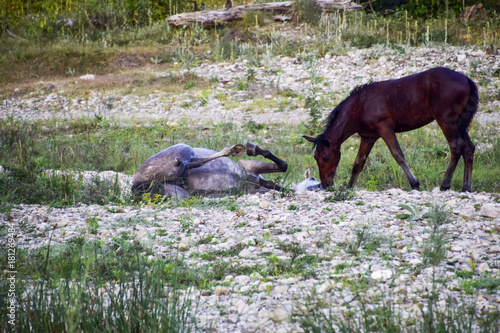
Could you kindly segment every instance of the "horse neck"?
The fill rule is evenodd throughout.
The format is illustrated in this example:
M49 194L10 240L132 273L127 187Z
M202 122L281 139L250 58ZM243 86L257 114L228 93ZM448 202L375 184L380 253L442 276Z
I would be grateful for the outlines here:
M325 138L333 145L340 145L351 136L358 131L357 127L357 123L353 117L353 113L350 110L349 103L343 106L341 110L338 110L338 114L332 123L330 124L325 132Z

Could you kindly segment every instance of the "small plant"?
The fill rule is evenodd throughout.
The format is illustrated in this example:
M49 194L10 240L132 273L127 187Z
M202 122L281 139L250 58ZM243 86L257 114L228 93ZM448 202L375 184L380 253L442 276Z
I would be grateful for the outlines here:
M315 60L310 60L305 63L305 67L308 69L310 77L310 81L307 92L307 95L304 100L304 107L310 111L308 111L309 115L308 122L307 126L309 131L313 133L318 132L321 126L322 111L321 104L320 89L318 85L321 81L321 79L318 75L316 69Z
M215 236L216 235L208 235L208 236L201 238L198 242L198 244L207 244L211 243Z
M453 222L448 211L446 211L446 207L445 206L441 206L434 204L435 205L431 205L431 209L426 213L422 216L422 218L427 220L431 226L433 231L437 231L440 226Z
M399 213L395 215L395 218L400 219L408 219L410 222L415 221L423 219L422 218L420 211L420 210L417 205L413 204L409 205L405 204L401 204L398 206L404 209L409 212L407 213Z
M327 192L331 192L332 194L333 195L325 196L325 201L328 202L336 202L350 200L354 198L354 190L343 185L339 187L332 186L327 189Z
M90 217L86 219L86 221L88 228L88 232L91 234L97 234L99 223L98 225L99 220L95 215L94 217Z
M382 244L383 239L384 238L372 232L367 225L363 224L355 227L353 231L354 237L344 243L345 251L349 254L354 256L358 256L362 247L369 255L375 250Z
M376 191L378 187L378 181L374 175L370 175L370 181L369 179L366 183L366 187L368 191Z

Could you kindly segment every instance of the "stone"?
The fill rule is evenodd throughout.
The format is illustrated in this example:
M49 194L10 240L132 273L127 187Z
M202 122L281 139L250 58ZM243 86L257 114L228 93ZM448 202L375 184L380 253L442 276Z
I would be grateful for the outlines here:
M249 307L247 303L243 300L241 299L237 301L236 305L237 313L241 315L248 312L249 311Z
M244 248L238 255L239 257L244 258L251 258L255 257L255 254L248 248Z
M491 271L491 269L488 264L489 263L483 263L479 264L476 268L476 269L479 273L483 273L486 272Z
M228 288L227 287L217 286L215 289L214 293L216 296L229 295L231 292L232 291Z
M378 270L371 273L371 278L375 280L386 281L391 278L393 274L391 270L389 269L385 269L387 270Z
M280 308L275 309L271 314L269 318L273 321L276 322L280 322L288 319L289 317L290 319L290 313L285 309L280 307Z
M243 285L248 283L252 279L249 276L245 275L240 275L233 278L233 282L237 284L241 284Z
M490 252L493 253L500 253L500 245L495 245L490 247Z
M262 201L259 203L259 207L266 210L269 209L270 205L271 204L267 201Z
M494 218L493 219L500 215L500 206L493 204L484 204L481 208L479 214L482 216L490 218Z
M258 286L258 290L261 291L265 291L272 290L273 288L273 284L272 282L268 282L266 283L262 283Z
M92 74L86 74L88 75L84 75L80 77L80 80L89 81L95 80L96 78L96 76Z

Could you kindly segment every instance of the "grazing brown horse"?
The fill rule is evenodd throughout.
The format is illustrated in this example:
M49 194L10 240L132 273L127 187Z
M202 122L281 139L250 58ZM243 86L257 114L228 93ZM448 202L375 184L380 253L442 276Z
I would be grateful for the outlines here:
M462 191L471 191L471 182L473 159L475 148L468 134L467 130L478 107L478 92L475 83L467 77L450 69L439 67L398 79L366 84L355 88L348 97L339 104L330 114L324 132L315 138L304 136L308 141L313 143L316 148L314 155L318 165L322 187L326 188L331 185L341 156L340 149L342 142L357 132L361 138L359 150L353 166L352 174L348 186L353 187L375 142L381 137L388 147L393 157L405 172L412 189L419 189L419 183L406 162L395 133L417 129L435 120L441 128L450 146L451 159L440 188L446 190L450 189L452 177L460 157L463 156L465 164L464 179Z

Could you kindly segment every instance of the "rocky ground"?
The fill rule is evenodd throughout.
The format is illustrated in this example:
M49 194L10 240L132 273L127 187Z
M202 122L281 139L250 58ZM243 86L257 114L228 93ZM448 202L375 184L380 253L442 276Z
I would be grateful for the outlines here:
M431 290L432 269L423 267L423 249L430 236L431 228L425 216L431 204L444 206L443 210L451 213L451 222L441 226L450 237L446 258L435 268L440 294L438 304L442 306L450 295L458 302L475 302L480 315L500 308L500 294L498 288L478 290L467 296L466 279L456 273L474 271L477 276L500 276L500 194L441 192L437 188L431 192L407 192L397 189L380 192L357 191L351 200L329 203L330 192L311 192L282 198L278 193L250 194L234 198L230 208L223 206L228 198L212 202L212 207L182 207L172 208L150 207L86 206L61 209L26 204L12 211L13 222L19 227L18 245L23 248L34 248L48 243L50 238L53 245L81 235L108 243L121 234L128 233L154 250L150 258L182 254L192 267L199 267L215 260L210 254L218 253L218 259L232 266L272 265L272 261L285 261L293 255L285 247L294 244L304 251L297 258L308 256L312 259L303 272L264 277L258 270L248 275L230 275L205 290L192 290L189 296L196 300L198 325L204 330L212 328L219 332L300 332L300 327L290 318L298 313L306 312L320 302L337 313L359 305L359 297L347 286L368 281L365 297L383 296L391 299L396 310L401 312L404 324L412 325L412 317ZM97 217L99 226L96 234L88 233L88 217ZM352 244L358 244L360 230L365 230L364 240L353 250ZM238 246L238 251L225 257L219 254ZM412 213L399 205L412 207Z
M413 192L392 189L384 192L357 191L353 199L330 203L330 192L311 192L285 197L277 193L251 194L222 200L233 200L233 208L216 205L203 208L195 206L174 208L117 206L85 206L60 209L34 205L22 205L12 211L12 220L18 227L18 247L35 248L51 242L56 244L81 235L107 242L124 232L129 232L153 250L152 258L182 253L194 268L207 263L211 253L241 246L236 255L219 258L229 265L269 264L291 258L291 254L279 244L295 244L305 252L299 255L313 258L306 268L312 274L291 274L264 276L257 271L247 275L229 276L207 290L193 290L189 296L196 300L198 325L205 330L212 328L218 332L297 332L301 330L291 315L309 311L314 304L326 304L325 308L339 312L359 305L359 297L345 285L363 280L368 281L366 297L388 296L406 324L412 325L411 315L417 312L431 289L432 268L424 268L422 252L431 231L424 214L433 205L444 205L444 210L451 213L451 221L441 227L451 236L445 260L434 269L441 282L438 304L442 305L449 294L460 302L467 300L477 303L477 311L482 314L500 308L500 293L498 287L465 293L467 280L456 273L473 270L476 275L499 277L500 271L500 196L495 193L459 193L451 191ZM69 80L38 83L26 94L20 89L0 104L0 117L36 121L42 119L62 119L100 116L123 123L144 123L165 118L174 123L189 120L189 124L230 121L237 123L253 120L263 123L297 123L309 117L301 99L311 88L311 69L300 56L265 58L259 66L253 67L244 58L231 63L204 62L189 71L195 75L218 83L207 90L174 94L158 90L144 94L133 86L116 88L108 91L90 89L85 96L73 92L76 88L101 80L121 80L119 76L90 76ZM437 66L447 66L471 76L478 84L481 96L485 97L476 119L482 126L500 127L500 102L498 96L500 56L488 54L478 49L451 47L418 48L404 47L397 49L377 46L369 49L351 50L319 59L314 66L316 75L323 78L317 97L335 101L332 107L345 97L349 90L360 84L404 76ZM156 79L181 75L188 70L177 68L160 71L151 66L142 69ZM86 220L97 216L99 226L96 234L89 234ZM238 82L248 76L251 67L254 77L248 89L238 89ZM361 236L359 230L366 230L359 247L352 249ZM402 204L415 209L407 217L399 215L409 212ZM0 214L0 226L7 223L6 216ZM131 180L125 176L124 185Z
M167 120L174 124L185 120L190 124L230 122L239 123L252 120L264 123L287 123L294 124L307 120L308 114L303 105L303 98L312 94L311 90L315 88L314 98L324 98L330 105L324 108L324 115L328 114L334 106L347 96L349 91L358 85L373 81L378 81L397 78L439 66L449 67L470 76L478 84L481 97L480 111L475 119L483 124L500 122L500 102L498 97L499 83L500 57L477 49L454 47L417 48L411 47L390 48L375 46L368 49L344 50L338 55L328 55L317 60L311 68L306 56L298 54L295 58L279 56L266 57L256 65L244 58L231 63L216 63L204 61L198 66L189 70L179 67L158 71L153 65L140 69L141 75L149 74L147 85L151 85L190 73L201 79L218 83L207 89L182 91L173 93L160 90L149 91L133 84L133 80L117 74L104 76L86 75L76 79L51 82L41 81L29 89L20 89L2 102L0 106L0 117L29 120L88 117L92 118L96 115L122 123L145 123L155 120ZM91 89L100 82L119 86L108 90L103 86ZM319 77L321 82L312 89L311 76ZM242 88L241 82L249 83ZM123 86L118 83L125 82Z

